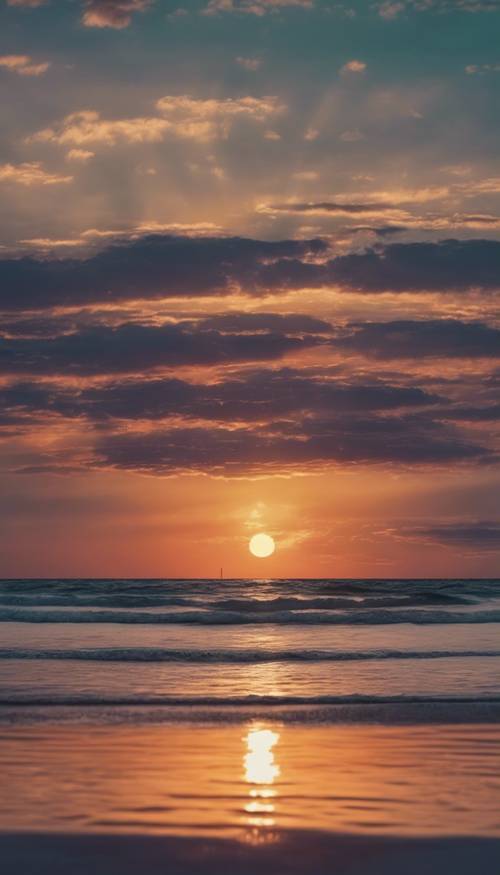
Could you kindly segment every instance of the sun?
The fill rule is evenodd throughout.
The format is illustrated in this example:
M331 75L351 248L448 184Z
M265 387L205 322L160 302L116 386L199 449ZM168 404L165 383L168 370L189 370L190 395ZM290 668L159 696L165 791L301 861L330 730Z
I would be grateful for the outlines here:
M275 550L275 544L274 540L270 535L263 533L259 533L252 537L249 543L249 550L255 557L262 558L266 558L272 555Z

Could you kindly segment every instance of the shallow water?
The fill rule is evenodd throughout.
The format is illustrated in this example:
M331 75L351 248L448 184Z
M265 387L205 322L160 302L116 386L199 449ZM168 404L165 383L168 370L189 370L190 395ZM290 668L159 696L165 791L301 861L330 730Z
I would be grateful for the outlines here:
M8 792L0 803L0 827L5 831L156 833L231 836L248 842L274 841L280 830L299 829L390 835L500 835L497 811L500 786L500 582L492 581L41 581L0 581L0 770Z
M374 834L499 836L498 795L500 788L500 726L295 726L276 721L247 721L231 726L201 724L110 726L74 726L60 725L3 727L0 736L0 768L9 793L0 800L0 819L4 830L27 829L56 832L126 832L234 836L244 841L271 840L283 829L298 828Z

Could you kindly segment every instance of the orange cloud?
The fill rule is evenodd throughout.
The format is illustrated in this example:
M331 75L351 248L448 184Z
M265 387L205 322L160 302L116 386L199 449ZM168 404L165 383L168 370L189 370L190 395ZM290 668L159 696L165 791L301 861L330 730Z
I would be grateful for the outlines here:
M82 23L87 27L122 29L128 27L131 22L132 15L137 12L144 12L151 4L151 0L86 0L82 17Z
M46 0L7 0L7 5L10 6L18 7L35 8L46 4Z
M40 162L27 162L15 165L9 163L0 165L0 182L10 182L28 187L38 185L49 185L69 183L73 180L73 176L64 176L44 170Z
M5 55L0 57L0 67L23 76L39 76L45 73L50 66L50 62L34 63L30 57L26 55Z
M30 141L49 142L65 145L71 144L76 146L80 146L87 143L101 143L107 145L114 145L118 142L139 143L161 141L170 124L166 120L155 117L140 117L112 120L102 119L98 112L90 110L84 110L67 115L58 126L39 131L32 137Z
M157 101L156 106L161 115L118 119L105 119L95 110L83 110L68 115L56 126L39 131L29 138L29 142L50 142L62 145L73 145L77 147L90 143L111 146L120 142L133 143L161 142L167 134L180 138L204 141L227 136L233 121L239 118L245 118L261 123L286 109L275 96L254 97L248 96L236 99L199 99L186 95L174 96L166 96Z
M340 71L342 75L353 73L363 73L366 69L367 66L365 62L353 59L342 66Z
M213 15L221 13L235 13L250 14L261 17L270 12L276 12L283 8L292 7L307 9L313 8L314 4L313 0L211 0L203 12L207 15Z
M91 159L96 154L93 152L88 150L78 149L70 149L65 158L70 161L75 161L79 162L84 163Z

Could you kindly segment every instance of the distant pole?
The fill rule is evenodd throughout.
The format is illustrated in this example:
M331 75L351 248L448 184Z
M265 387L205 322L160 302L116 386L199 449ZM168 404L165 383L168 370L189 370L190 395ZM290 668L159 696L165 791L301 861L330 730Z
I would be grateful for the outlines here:
M223 569L221 566L220 573L220 579L223 580Z

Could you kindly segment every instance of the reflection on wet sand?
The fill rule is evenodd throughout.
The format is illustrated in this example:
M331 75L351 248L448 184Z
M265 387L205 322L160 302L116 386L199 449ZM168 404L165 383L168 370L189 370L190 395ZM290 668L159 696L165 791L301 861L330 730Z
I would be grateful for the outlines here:
M96 725L89 723L0 726L0 774L10 793L0 796L0 821L4 830L88 833L104 832L232 837L255 845L275 841L284 831L298 828L373 835L451 836L456 835L500 835L497 806L500 789L500 727L495 724L395 726L350 724L305 726L270 720L242 723Z
M250 728L244 740L246 744L246 751L244 755L244 767L245 781L252 786L249 790L250 801L245 804L244 809L248 815L246 821L250 831L245 838L252 843L271 840L275 838L275 833L270 834L269 829L275 826L275 798L278 792L271 786L280 775L280 767L276 761L275 748L280 738L280 734L270 729L255 725Z

